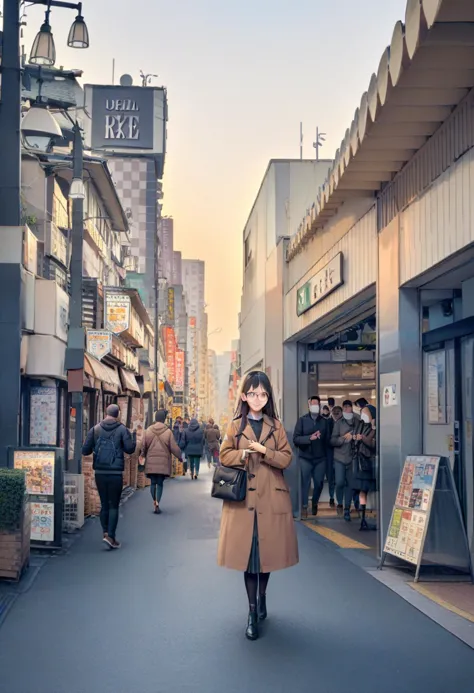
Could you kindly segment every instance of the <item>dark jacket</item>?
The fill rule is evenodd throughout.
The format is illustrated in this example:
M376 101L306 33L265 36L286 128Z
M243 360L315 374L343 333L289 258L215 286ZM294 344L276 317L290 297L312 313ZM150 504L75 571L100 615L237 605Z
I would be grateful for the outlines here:
M299 456L303 459L315 462L321 462L325 460L327 456L327 452L330 440L330 422L319 415L314 419L309 413L300 418L295 427L293 438L294 445L299 449ZM318 439L310 440L310 436L319 430L322 436Z
M136 446L136 436L131 434L129 430L122 424L116 420L106 419L97 426L90 429L88 433L82 449L82 454L86 456L93 454L95 449L96 441L99 437L112 437L115 445L116 453L113 469L102 469L97 464L94 453L93 468L96 473L107 474L119 474L123 473L125 465L124 454L134 454Z
M175 424L173 427L173 430L172 430L175 441L178 445L180 444L180 440L182 435L182 432L179 425Z
M353 434L356 426L360 420L358 416L355 413L353 418L350 422L343 418L343 417L334 423L330 444L334 449L334 460L342 463L348 466L352 464L353 451L352 450L352 440L346 441L343 437L348 433Z
M204 431L197 420L193 419L190 423L189 426L183 433L180 444L181 449L185 452L186 456L191 456L202 457L204 450Z
M354 435L362 434L362 441L353 441L352 446L352 462L354 479L375 480L375 474L376 431L373 429L371 424L367 424L359 420L354 429Z

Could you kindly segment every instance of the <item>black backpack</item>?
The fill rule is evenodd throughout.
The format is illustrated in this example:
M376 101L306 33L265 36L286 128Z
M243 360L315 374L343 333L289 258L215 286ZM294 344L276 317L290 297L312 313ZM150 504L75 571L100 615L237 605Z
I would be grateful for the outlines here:
M94 449L94 465L96 469L107 471L111 471L114 470L117 453L117 449L114 438L114 430L108 435L102 435L106 433L99 423L98 425L94 427L94 440L95 444Z

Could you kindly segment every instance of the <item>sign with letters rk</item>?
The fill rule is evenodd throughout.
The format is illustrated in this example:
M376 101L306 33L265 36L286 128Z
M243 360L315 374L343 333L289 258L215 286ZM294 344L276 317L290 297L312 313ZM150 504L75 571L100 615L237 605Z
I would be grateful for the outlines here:
M153 149L154 139L154 92L152 88L93 85L92 115L92 131L91 144L93 149L100 148L110 149L121 148Z

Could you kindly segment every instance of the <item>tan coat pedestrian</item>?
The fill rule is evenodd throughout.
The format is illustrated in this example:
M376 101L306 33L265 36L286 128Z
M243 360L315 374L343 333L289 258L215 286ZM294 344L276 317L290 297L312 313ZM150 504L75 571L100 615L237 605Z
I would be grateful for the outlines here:
M145 469L145 474L162 474L166 476L171 476L172 466L172 454L180 459L182 454L180 449L176 442L173 434L170 428L162 423L158 422L149 427L145 432L142 444L141 455L146 458Z
M291 464L292 452L283 425L278 421L265 416L260 442L266 439L267 456L253 452L248 459L248 481L246 498L242 503L224 501L222 514L218 552L218 562L220 566L241 571L247 570L252 543L255 512L257 516L260 559L262 572L271 572L290 567L298 563L298 549L289 490L283 476L283 471ZM237 438L241 420L235 420L230 425L220 450L221 463L228 467L243 467L242 451L249 447L250 442L255 440L255 436L249 423L241 436Z

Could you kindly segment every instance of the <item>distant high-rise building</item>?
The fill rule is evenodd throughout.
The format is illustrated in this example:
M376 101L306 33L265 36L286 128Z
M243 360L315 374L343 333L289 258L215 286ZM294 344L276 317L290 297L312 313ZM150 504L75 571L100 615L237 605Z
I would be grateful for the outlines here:
M188 315L196 318L198 331L201 328L205 309L205 261L182 259L182 282L186 296L186 302Z

